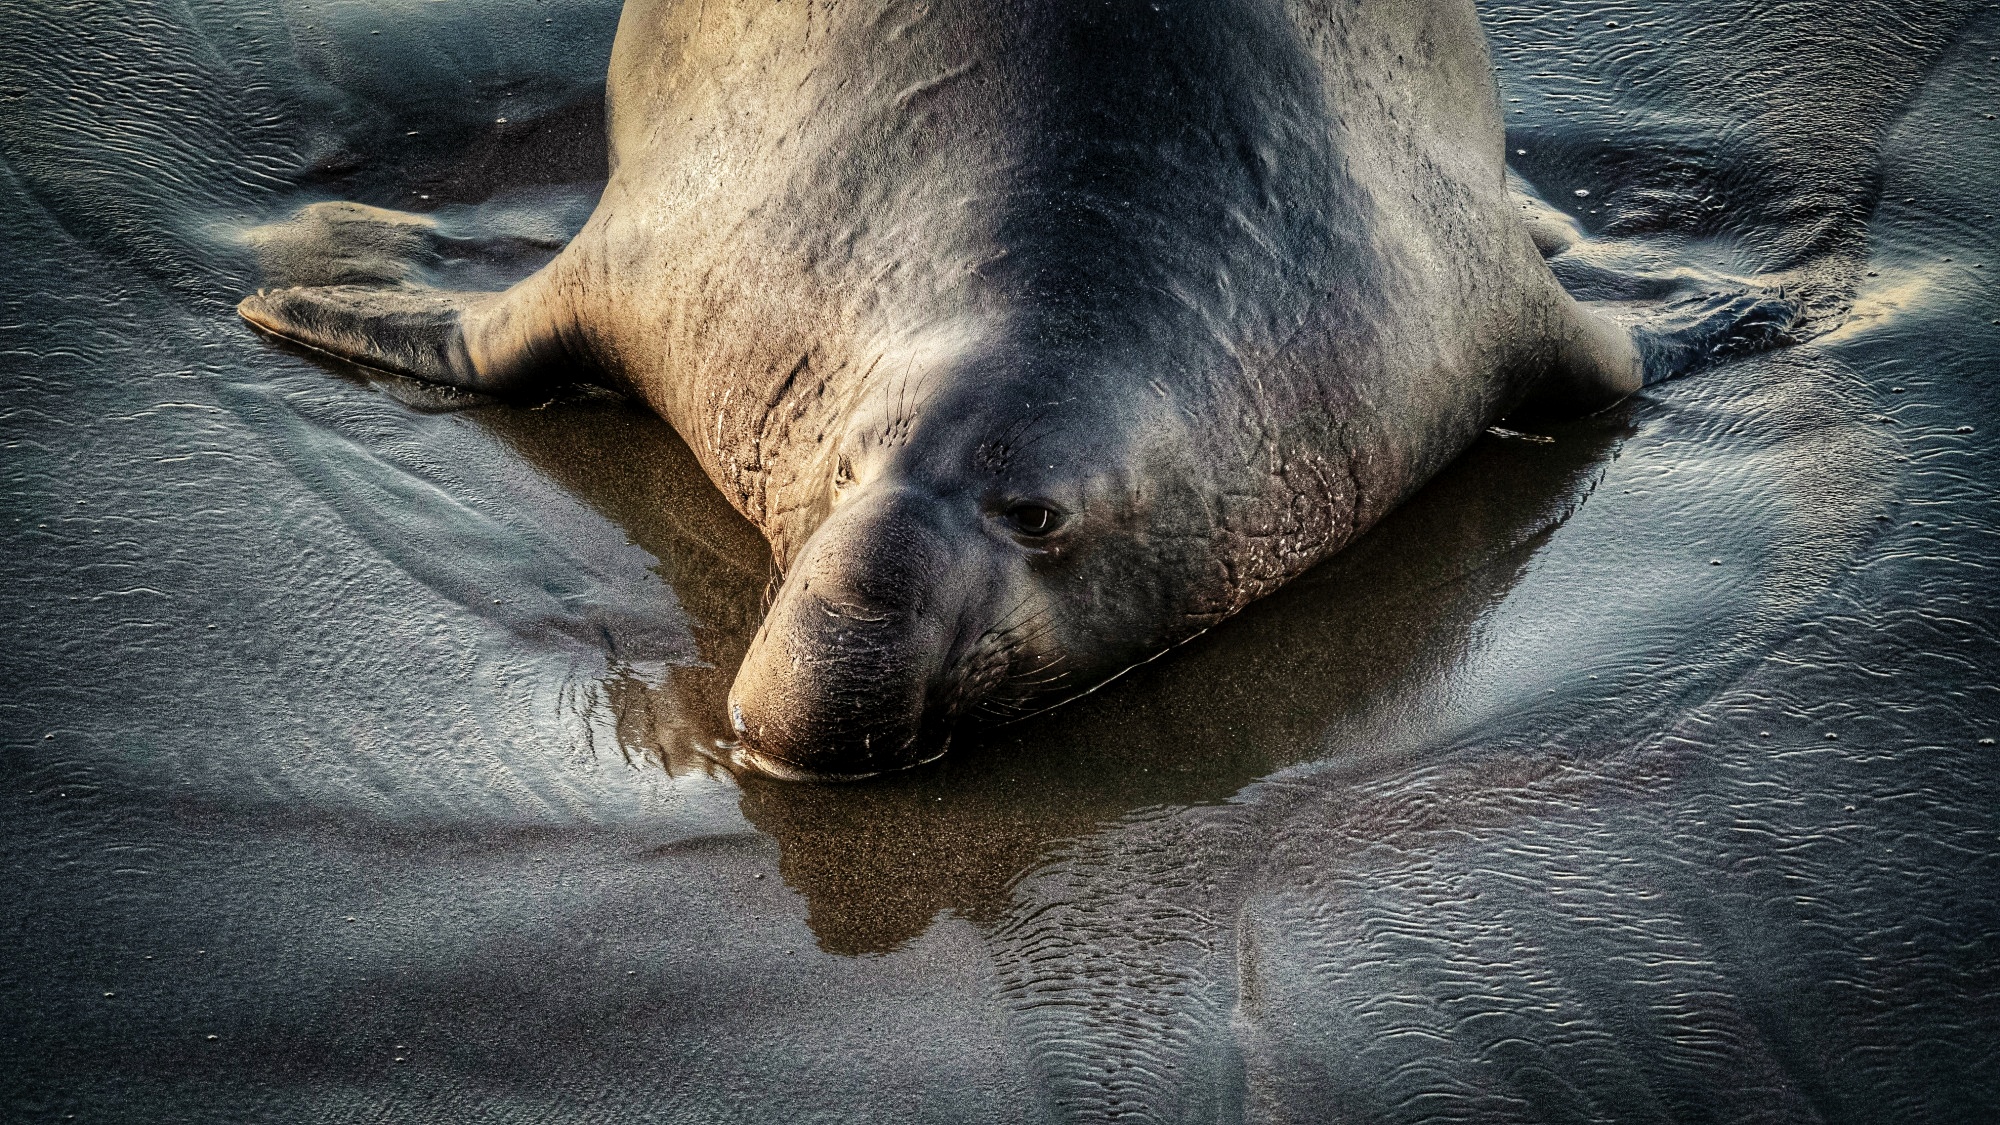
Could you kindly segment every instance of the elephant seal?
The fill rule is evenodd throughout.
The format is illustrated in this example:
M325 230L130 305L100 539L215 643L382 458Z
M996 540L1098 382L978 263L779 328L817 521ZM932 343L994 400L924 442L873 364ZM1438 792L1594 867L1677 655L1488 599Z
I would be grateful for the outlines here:
M260 292L239 309L258 328L362 363L477 391L522 395L588 371L647 402L680 432L718 488L768 539L782 579L728 703L743 762L780 776L859 777L932 759L970 717L1015 718L1073 698L1199 634L1351 542L1510 411L1598 408L1779 317L1763 300L1722 294L1667 331L1621 326L1578 305L1553 278L1508 187L1494 71L1470 0L890 0L870 3L632 0L622 14L608 77L610 180L585 229L541 271L500 294L338 286Z

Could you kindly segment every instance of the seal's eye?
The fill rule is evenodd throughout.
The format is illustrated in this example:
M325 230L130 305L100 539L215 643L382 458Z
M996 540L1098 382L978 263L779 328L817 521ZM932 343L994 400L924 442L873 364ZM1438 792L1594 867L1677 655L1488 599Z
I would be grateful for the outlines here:
M1015 532L1024 536L1033 537L1047 536L1063 524L1063 515L1054 509L1042 504L1027 502L1012 506L1005 512L1005 517Z

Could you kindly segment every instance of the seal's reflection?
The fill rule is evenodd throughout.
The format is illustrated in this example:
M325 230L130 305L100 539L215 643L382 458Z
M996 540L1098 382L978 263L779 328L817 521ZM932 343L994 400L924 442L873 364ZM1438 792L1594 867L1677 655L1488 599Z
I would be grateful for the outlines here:
M933 766L860 784L825 786L740 777L743 813L779 844L781 876L807 900L808 922L825 950L850 954L887 951L923 931L942 910L988 923L1005 909L1010 885L1059 843L1138 810L1219 801L1271 772L1392 728L1447 683L1485 610L1513 588L1540 539L1580 504L1626 427L1616 412L1548 428L1553 444L1486 437L1421 494L1343 555L1170 657L1139 668L1086 700L961 745ZM647 755L672 772L716 768L696 751L728 738L723 707L731 677L757 626L770 563L759 535L732 511L664 423L613 401L589 400L534 410L500 407L473 412L524 457L625 528L635 543L651 552L693 623L705 666L672 668L663 683L617 672L608 684L628 756Z
M762 535L730 507L671 428L655 416L619 399L588 393L584 396L531 409L502 405L475 409L471 414L543 473L622 527L633 542L658 560L655 570L672 589L692 628L701 663L670 667L664 684L620 663L615 650L605 690L616 715L620 747L629 760L646 759L673 774L718 771L715 757L705 751L731 736L725 720L725 702L732 679L761 620L763 598L773 567Z

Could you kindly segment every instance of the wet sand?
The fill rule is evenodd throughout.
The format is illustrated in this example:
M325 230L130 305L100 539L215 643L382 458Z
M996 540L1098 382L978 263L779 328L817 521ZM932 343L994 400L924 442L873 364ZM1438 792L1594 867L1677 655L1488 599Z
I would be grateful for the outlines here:
M665 425L608 396L582 393L533 409L484 403L326 365L252 336L231 312L239 295L313 258L269 232L301 204L337 198L427 214L481 253L424 262L427 277L497 284L548 254L585 217L603 174L601 77L618 11L612 3L234 4L140 10L87 0L62 7L0 2L0 487L5 944L0 1101L9 1120L278 1121L1686 1120L1975 1121L2000 1102L2000 594L1993 437L2000 415L2000 5L1485 3L1519 177L1579 220L1603 257L1780 278L1810 298L1813 340L1653 389L1607 414L1482 443L1357 547L1188 648L1055 715L990 733L918 773L850 788L739 781L710 764L727 684L758 618L770 561Z

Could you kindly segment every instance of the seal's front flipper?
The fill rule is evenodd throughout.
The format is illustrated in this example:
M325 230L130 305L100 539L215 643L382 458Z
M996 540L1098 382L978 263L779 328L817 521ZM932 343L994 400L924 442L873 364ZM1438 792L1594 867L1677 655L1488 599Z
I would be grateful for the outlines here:
M1793 331L1804 321L1804 306L1781 289L1725 288L1692 294L1671 303L1635 324L1631 330L1644 362L1644 382L1650 386L1693 371L1719 360L1798 342Z
M1572 416L1601 409L1642 388L1690 373L1727 358L1796 343L1794 332L1803 318L1802 305L1782 290L1740 286L1699 291L1660 306L1596 305L1564 299L1572 315L1536 385L1516 409L1529 416Z
M465 292L409 286L381 287L346 285L281 289L257 293L238 304L239 315L264 331L356 363L458 388L505 396L519 395L561 382L569 376L562 320L546 292L546 269L504 292Z

